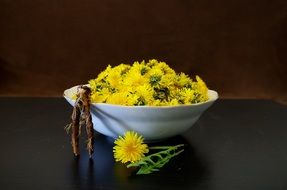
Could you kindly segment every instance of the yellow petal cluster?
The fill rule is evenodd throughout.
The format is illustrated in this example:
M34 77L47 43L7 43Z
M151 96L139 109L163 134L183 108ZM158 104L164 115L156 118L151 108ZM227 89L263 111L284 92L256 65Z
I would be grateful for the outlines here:
M165 106L198 103L208 101L208 89L204 81L198 76L196 76L194 81L187 75L183 73L177 73L164 62L153 59L146 62L145 61L139 62L135 62L131 65L123 64L113 67L109 66L94 79L90 80L89 83L92 91L91 98L92 103L105 103L122 105L133 106Z
M115 146L113 147L114 157L116 161L119 161L123 163L131 162L135 162L141 160L144 156L145 153L148 153L148 146L142 142L144 140L142 136L133 131L127 131L122 138L122 136L115 140Z

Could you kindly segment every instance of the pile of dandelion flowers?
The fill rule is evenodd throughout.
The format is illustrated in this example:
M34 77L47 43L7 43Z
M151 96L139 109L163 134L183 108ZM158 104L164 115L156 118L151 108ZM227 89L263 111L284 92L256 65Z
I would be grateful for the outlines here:
M153 59L146 62L145 61L139 62L134 62L133 65L121 64L114 67L108 66L104 71L100 73L96 79L88 80L92 91L91 98L91 103L104 103L131 106L162 106L190 104L208 101L208 88L204 82L200 77L196 76L196 80L192 80L189 76L183 73L177 73L164 62Z
M149 150L147 145L143 143L143 139L144 140L142 136L133 131L127 131L123 137L121 136L116 140L115 141L115 146L113 147L114 157L116 161L119 161L123 163L131 162L132 163L141 160L146 152L147 154Z

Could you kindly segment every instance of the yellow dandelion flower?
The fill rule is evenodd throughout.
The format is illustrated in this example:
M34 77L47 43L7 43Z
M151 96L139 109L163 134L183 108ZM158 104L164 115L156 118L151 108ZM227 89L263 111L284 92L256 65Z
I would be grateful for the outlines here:
M148 75L151 76L163 76L164 74L164 72L159 68L153 67L153 68L149 70Z
M191 104L194 98L194 95L195 91L187 88L185 88L180 91L180 95L182 96L184 104Z
M173 99L169 102L168 103L169 106L173 106L178 105L181 103L178 101L179 100L175 98Z
M88 82L90 86L90 87L92 90L96 89L97 85L97 84L96 80L92 79L93 80L89 80Z
M122 136L115 140L115 146L113 147L114 157L116 161L119 161L123 163L132 162L132 163L141 160L146 152L147 154L149 150L147 145L143 143L143 139L144 140L142 136L133 131L127 131L122 138Z
M115 92L117 93L114 93L109 96L108 97L106 101L106 103L110 104L123 105L127 105L127 100L128 94L126 93L121 93Z
M144 61L140 62L142 63L136 62L135 61L130 70L130 72L141 73L139 74L144 75L148 72L149 68L149 67L146 66Z
M134 87L122 84L123 85L119 85L117 89L118 89L119 92L128 92L132 94L133 93L134 93L135 88Z
M137 105L135 104L138 102L139 96L137 94L133 94L129 93L129 95L127 97L126 101L126 105L131 106Z
M107 99L111 94L109 90L110 89L105 88L103 89L99 92L95 92L91 94L91 101L97 103L107 102L106 101Z
M135 72L129 71L130 72L126 75L125 79L124 84L128 86L132 86L134 87L143 85L148 83L148 79L140 74L139 72Z
M155 106L161 106L162 104L160 100L156 99L156 101L154 98L152 101L151 99L149 103L148 101L148 105Z
M171 75L175 74L175 71L168 66L165 62L160 62L156 64L153 68L159 69L166 75L172 74Z
M158 64L158 61L155 59L151 59L151 61L150 59L146 65L149 67L152 67L157 64Z
M145 84L136 88L135 89L135 94L142 100L140 101L145 101L143 102L142 103L145 105L153 99L153 88L149 85L151 84ZM142 105L143 105L143 104L139 104Z
M111 73L117 73L119 76L123 76L124 75L130 70L131 66L126 64L121 64L112 68Z
M191 86L192 81L189 77L189 76L183 73L180 73L177 78L177 85L179 85L181 87L185 86L190 84Z
M107 82L109 82L109 83L112 87L116 87L120 84L121 78L121 74L118 72L111 72L107 77Z
M167 75L163 75L160 82L159 81L160 85L164 86L168 86L170 87L174 86L175 81L176 79L176 75L174 74L175 75L171 74L165 74Z
M134 62L131 69L129 70L132 72L136 72L134 71L139 72L140 72L141 68L142 68L143 64L140 63L136 61L137 62Z
M208 90L208 89L204 81L198 76L196 76L196 78L198 86L199 91L201 91L204 95Z
M201 102L207 101L208 99L208 89L204 81L198 76L196 76L197 86L196 84L197 88L197 93L201 95L198 97L198 101Z
M131 66L126 64L121 64L119 65L114 67L113 69L116 71L121 72L121 74L123 74L130 69Z

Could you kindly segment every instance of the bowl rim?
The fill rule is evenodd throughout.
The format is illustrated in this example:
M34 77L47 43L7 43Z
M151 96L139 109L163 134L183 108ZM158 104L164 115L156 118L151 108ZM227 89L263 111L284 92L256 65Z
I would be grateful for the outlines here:
M168 105L166 106L150 106L146 105L142 106L130 106L113 104L103 103L91 103L92 105L97 106L118 107L117 108L140 109L157 109L161 108L166 109L170 108L187 107L193 107L198 106L216 101L218 98L219 97L217 91L208 89L208 95L209 99L207 101L198 103L190 104L173 105L173 106ZM68 92L69 92L75 89L79 86L82 86L80 85L76 85L72 87L65 90L64 89L63 97L68 100L74 102L75 102L69 95L68 97ZM83 85L86 86L90 86L87 84Z

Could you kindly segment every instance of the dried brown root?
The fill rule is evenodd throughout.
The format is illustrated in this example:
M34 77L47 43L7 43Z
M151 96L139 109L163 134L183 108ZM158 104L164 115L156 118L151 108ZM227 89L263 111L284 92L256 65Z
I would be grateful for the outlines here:
M90 157L92 157L93 151L94 135L92 119L90 112L90 97L91 91L89 87L83 86L82 88L84 91L82 98L83 102L83 113L85 121L87 136L87 149L89 153Z
M94 136L93 125L91 116L90 111L90 97L91 91L89 87L83 86L79 86L78 89L77 95L77 99L74 106L72 115L71 120L72 118L72 122L71 124L66 126L65 128L67 132L70 130L72 131L71 135L72 139L71 142L73 150L73 152L77 157L80 153L79 148L79 136L81 133L81 127L82 125L86 125L87 138L88 138L87 143L87 147L90 157L92 157L93 151Z
M79 149L79 142L80 126L81 108L79 101L76 101L75 105L73 109L72 117L72 125L71 129L72 131L71 135L72 139L71 142L73 150L74 155L77 156L80 154Z
M92 157L93 152L94 136L93 125L90 113L91 112L87 113L86 118L86 129L88 141L87 142L87 147L90 157Z

